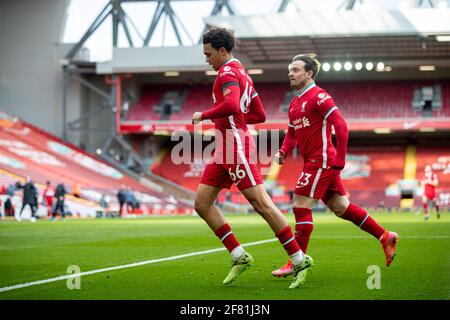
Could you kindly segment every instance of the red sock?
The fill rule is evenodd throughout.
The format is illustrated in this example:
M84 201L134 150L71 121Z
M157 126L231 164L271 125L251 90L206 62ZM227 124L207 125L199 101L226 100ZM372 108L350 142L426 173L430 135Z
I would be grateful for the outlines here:
M235 237L231 230L231 227L227 224L226 224L213 231L230 253L237 247L240 245L240 244Z
M423 206L425 214L429 213L428 212L428 204L426 203L424 203Z
M386 230L382 227L372 218L370 216L364 209L352 203L351 203L342 217L344 219L352 222L363 230L369 233L379 240Z
M300 251L301 250L293 234L290 226L287 226L281 230L277 233L276 232L276 236L279 240L288 254L290 256Z
M312 211L311 209L303 208L292 208L295 216L296 224L295 229L296 233L295 234L295 238L301 249L305 253L307 252L308 244L309 244L310 236L313 230L314 224L313 225Z

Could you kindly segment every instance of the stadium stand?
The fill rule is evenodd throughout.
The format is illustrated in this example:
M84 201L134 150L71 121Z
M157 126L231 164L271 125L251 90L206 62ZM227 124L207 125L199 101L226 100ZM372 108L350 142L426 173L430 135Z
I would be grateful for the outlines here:
M173 113L170 118L170 120L190 120L194 111L202 110L198 108L207 108L211 105L212 101L211 93L212 85L193 85L188 88L188 93L183 104L180 113Z
M341 175L346 189L352 201L371 207L377 207L382 200L387 206L394 206L398 205L399 198L385 195L387 189L395 185L403 176L405 149L404 147L353 147L348 149L346 168L344 170ZM301 158L288 157L286 161L281 168L277 181L281 185L286 185L290 190L294 187L297 181L299 174L292 175L292 172L300 172L303 162Z
M260 97L264 105L268 119L274 118L275 119L287 119L286 111L282 109L282 106L285 101L285 97L288 92L289 94L291 90L287 83L256 83L255 86Z
M450 82L441 82L442 92L442 108L439 110L433 110L432 112L432 116L435 117L450 117Z
M383 201L386 206L398 206L399 196L386 196L386 189L395 188L397 183L403 176L405 151L405 147L397 147L354 147L349 149L346 167L342 174L345 186L350 196L354 202L363 204L370 207L376 207ZM205 164L173 164L168 150L159 164L153 164L152 171L156 174L160 175L195 191L199 183ZM290 156L281 168L276 178L276 186L284 189L284 193L274 196L275 203L289 203L290 199L288 193L295 186L303 165L302 157ZM231 190L229 200L237 205L246 203L239 195L238 190L233 186Z
M346 118L361 121L376 119L420 119L432 118L437 119L450 116L450 82L443 80L413 80L401 81L385 80L383 81L362 81L348 82L324 81L319 84L330 93ZM383 148L379 147L349 148L351 160L343 173L345 185L353 202L369 207L376 207L382 205L389 207L399 206L400 196L397 185L398 181L404 179L403 174L405 164L405 146ZM264 104L267 115L267 121L284 123L287 119L286 111L289 102L295 93L290 89L287 83L275 82L262 82L255 85ZM167 85L154 91L162 93L171 90L185 90L185 98L179 112L171 113L170 121L189 122L194 111L208 109L211 104L211 83L207 84L193 84L183 88L178 85ZM176 165L170 160L170 148L159 163L154 163L151 169L153 173L195 192L203 171L204 163ZM290 202L289 191L295 184L298 177L291 172L298 172L303 160L290 158L282 167L274 179L275 190L280 187L283 192L274 194L273 199L277 204ZM219 203L227 201L237 204L246 204L234 186L230 191L222 191ZM431 110L424 110L422 103L427 89L432 91L434 96ZM145 96L153 86L147 85L144 91ZM419 164L422 154L419 150L416 157ZM420 163L417 170L423 170Z
M72 216L81 217L95 216L97 211L97 204L93 201L85 199L81 199L69 194L67 194L65 198L66 213ZM21 185L25 183L25 179L21 176L16 175L2 169L0 169L0 186L6 186L15 185L18 181ZM36 213L38 217L43 217L47 216L47 208L42 205L43 201L42 196L43 192L46 187L43 183L35 183L38 194L38 209ZM15 210L16 215L21 210L22 204L22 197L23 193L21 189L16 189L13 196L10 198ZM28 218L31 213L30 207L26 207L22 215L23 218ZM9 196L0 193L0 200L4 203Z
M424 86L433 86L438 83L441 93L442 105L438 108L430 110L433 117L450 116L450 83L446 81L435 82L429 81L359 81L357 82L322 82L318 84L330 93L346 118L353 119L380 118L417 118L425 115L422 110L413 107L414 91ZM256 83L255 85L264 104L268 119L286 120L287 106L293 94L287 83ZM171 90L180 92L184 90L178 85L168 86L154 85L146 85L143 89L143 93L138 103L133 106L127 120L161 120L161 114L154 111L161 102L163 94ZM208 109L211 104L211 85L196 84L184 89L188 91L179 112L172 112L169 120L190 120L194 111Z
M48 179L54 185L61 181L70 189L76 182L81 185L81 197L93 203L97 203L103 192L111 198L113 207L117 205L116 194L118 189L123 185L128 186L133 190L137 199L141 204L141 208L132 212L136 214L143 214L187 213L191 211L189 206L164 193L163 189L151 188L149 183L143 184L119 169L50 134L30 124L1 112L0 133L0 169L7 173L23 178L29 175L37 184L44 185Z
M144 85L142 89L142 93L138 101L134 104L132 106L126 118L128 121L145 120L168 120L172 112L179 112L181 104L184 98L183 95L184 90L182 86L174 85Z

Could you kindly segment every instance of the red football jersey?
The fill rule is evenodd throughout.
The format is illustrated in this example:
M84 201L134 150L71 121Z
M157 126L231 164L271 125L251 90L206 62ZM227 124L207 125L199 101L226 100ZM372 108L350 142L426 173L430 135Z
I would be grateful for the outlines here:
M49 186L51 187L47 187L43 192L43 197L46 198L50 198L55 196L55 192L53 188L53 187Z
M289 120L289 126L294 128L296 140L304 160L305 165L315 165L322 168L327 168L331 167L336 156L336 150L332 142L331 133L331 125L327 121L327 117L337 108L331 96L324 90L314 83L312 83L295 97L291 102L288 110Z
M254 88L252 79L239 61L233 58L226 62L219 70L214 83L212 95L213 101L212 109L224 101L223 91L230 86L238 86L240 91L240 106L239 111L225 118L220 118L214 120L216 130L220 131L221 137L216 137L216 148L215 152L216 158L225 158L228 152L227 164L230 158L230 154L234 155L234 162L239 161L240 157L239 153L243 153L247 159L252 160L252 163L256 163L255 155L256 153L256 146L253 138L248 130L246 122L246 115L252 99L258 95Z
M422 179L424 182L424 193L427 194L435 194L436 188L432 183L437 179L437 174L431 171L430 172L424 173L423 179Z

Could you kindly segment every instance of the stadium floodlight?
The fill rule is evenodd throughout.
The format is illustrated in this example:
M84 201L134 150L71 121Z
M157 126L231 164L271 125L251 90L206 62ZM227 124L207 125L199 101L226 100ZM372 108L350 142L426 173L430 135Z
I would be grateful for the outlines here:
M379 71L384 71L385 66L383 62L378 62L376 66L376 70Z
M419 65L419 70L422 71L435 71L436 69L434 65L421 65L420 67Z
M180 75L180 72L176 71L167 71L163 74L167 77L176 77Z
M391 72L392 71L392 67L390 66L386 66L384 69L385 72Z
M102 154L102 150L99 148L96 149L96 154L101 155Z
M325 62L322 66L323 71L328 72L331 68L330 64L326 62L326 64Z
M249 69L248 72L248 74L255 75L263 74L264 72L264 70L262 69Z
M344 63L344 68L346 71L350 71L352 68L352 63L348 61Z
M436 38L437 41L440 42L450 42L450 35L437 35Z
M335 71L340 71L342 68L342 64L339 62L335 62L333 65L333 67Z
M368 71L371 71L372 70L374 66L372 62L367 62L365 66Z
M356 62L355 65L355 69L359 71L360 70L362 69L363 65L361 62Z
M213 70L206 70L205 73L205 75L210 76L215 76L219 73L217 71Z

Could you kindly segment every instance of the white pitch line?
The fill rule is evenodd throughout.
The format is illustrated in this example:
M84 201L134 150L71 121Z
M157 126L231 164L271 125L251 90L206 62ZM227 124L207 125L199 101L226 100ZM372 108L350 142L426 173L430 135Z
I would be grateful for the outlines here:
M44 284L78 277L100 273L104 272L117 270L151 264L159 262L175 260L194 256L212 253L220 251L226 250L226 248L223 247L219 248L190 253L157 259L152 260L148 260L140 262L123 265L100 269L66 275L57 277L15 285L6 287L0 288L0 293L32 286ZM252 246L266 243L271 242L278 240L277 238L272 238L274 239L270 239L243 244L243 246Z
M161 262L181 259L194 256L207 254L225 250L225 247L201 251L152 260L148 260L129 264L94 270L72 274L41 280L0 288L0 293L10 291L27 287L49 283L73 278L105 272L140 266ZM313 237L313 239L370 239L370 236L319 236L317 237ZM450 235L412 236L400 236L401 239L407 238L408 239L446 239L450 238ZM277 241L277 238L269 239L248 243L241 245L246 247Z

